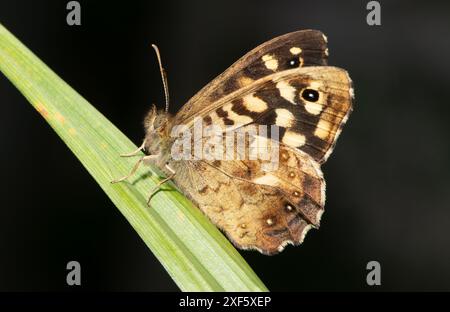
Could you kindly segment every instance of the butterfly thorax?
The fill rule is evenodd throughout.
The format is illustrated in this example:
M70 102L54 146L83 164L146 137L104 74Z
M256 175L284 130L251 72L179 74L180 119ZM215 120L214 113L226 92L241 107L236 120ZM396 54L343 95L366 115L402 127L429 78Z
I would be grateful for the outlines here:
M148 155L159 155L158 159L156 163L159 167L163 167L170 157L170 149L172 144L170 134L172 116L168 113L164 111L157 111L153 108L147 115L144 121L145 131L146 129L145 146L145 150Z

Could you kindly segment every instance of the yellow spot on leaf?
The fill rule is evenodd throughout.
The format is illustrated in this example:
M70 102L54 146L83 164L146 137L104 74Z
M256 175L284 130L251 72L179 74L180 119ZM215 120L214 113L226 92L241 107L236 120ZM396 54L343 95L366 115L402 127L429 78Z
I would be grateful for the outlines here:
M69 134L73 136L77 135L77 133L76 129L72 128L69 129Z
M66 123L65 122L65 117L58 112L55 114L56 121L57 120L62 124Z
M36 110L40 113L43 118L48 119L49 117L49 113L45 107L40 103L37 103L36 108Z
M177 216L180 221L184 221L185 220L185 216L180 210L177 214Z

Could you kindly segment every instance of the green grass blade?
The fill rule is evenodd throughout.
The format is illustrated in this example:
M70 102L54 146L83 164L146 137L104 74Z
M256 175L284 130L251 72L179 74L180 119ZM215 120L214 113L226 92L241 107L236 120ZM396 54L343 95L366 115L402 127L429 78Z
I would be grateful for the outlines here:
M97 110L53 72L19 41L0 24L0 69L45 119L86 168L156 256L179 287L185 291L267 291L267 289L249 266L230 243L204 215L169 184L163 188L173 190L160 192L152 199L152 208L147 207L146 201L150 191L159 179L155 174L148 175L152 168L142 167L130 182L111 184L110 181L129 172L137 159L120 158L119 154L133 150L137 147Z

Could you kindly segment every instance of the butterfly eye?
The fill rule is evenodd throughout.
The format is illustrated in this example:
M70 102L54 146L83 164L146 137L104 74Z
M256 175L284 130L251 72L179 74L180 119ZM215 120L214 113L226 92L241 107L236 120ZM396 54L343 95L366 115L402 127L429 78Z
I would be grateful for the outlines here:
M299 58L294 58L288 61L288 66L292 68L298 67L300 63Z
M319 95L318 91L311 89L305 89L302 93L301 95L303 99L310 102L314 102L318 101L319 97Z

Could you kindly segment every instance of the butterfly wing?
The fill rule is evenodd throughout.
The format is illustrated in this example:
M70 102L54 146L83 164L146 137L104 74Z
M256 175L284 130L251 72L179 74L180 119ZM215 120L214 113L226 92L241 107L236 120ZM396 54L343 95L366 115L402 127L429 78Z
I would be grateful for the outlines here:
M174 179L179 188L239 247L257 249L266 254L273 254L283 249L287 243L300 244L309 228L319 226L325 200L325 185L319 165L327 159L352 108L353 91L350 78L345 70L326 66L326 41L321 33L316 31L295 32L273 39L250 52L192 98L173 119L173 125L183 124L193 131L195 118L199 116L204 126L216 125L223 128L223 134L230 130L255 125L277 125L281 131L278 139L269 137L269 141L279 140L279 166L272 170L266 171L261 160L236 159L230 160L179 160L169 159L169 165L176 173ZM294 69L289 67L292 60L299 60Z
M346 71L335 67L322 66L318 67L307 67L288 70L266 76L226 96L197 112L197 116L203 119L204 126L213 125L222 127L225 132L226 127L234 129L250 124L261 125L277 125L280 131L279 136L280 143L302 150L320 163L325 162L332 151L338 137L352 109L353 90L351 81ZM194 120L185 120L187 127L192 126Z
M259 79L278 72L293 68L311 66L322 66L327 64L328 51L326 38L322 32L315 30L302 30L283 35L275 38L262 44L249 52L203 88L177 113L177 123L181 123L192 118L209 103L212 103L225 96Z
M268 173L262 169L263 162L256 160L230 161L172 161L169 165L177 172L174 178L176 184L230 239L237 247L245 249L256 249L265 254L272 254L282 251L287 244L300 245L310 227L318 227L323 210L325 198L325 184L318 164L303 152L284 146L280 150L280 163L279 168Z

